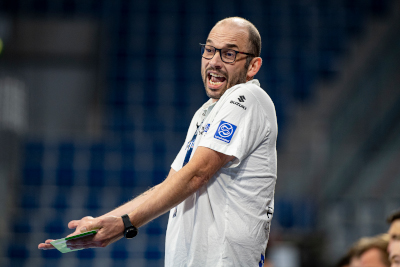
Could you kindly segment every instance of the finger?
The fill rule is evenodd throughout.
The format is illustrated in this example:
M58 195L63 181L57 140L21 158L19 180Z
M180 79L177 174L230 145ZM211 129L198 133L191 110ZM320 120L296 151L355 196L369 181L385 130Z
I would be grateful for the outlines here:
M73 220L68 223L68 228L70 229L74 229L79 225L80 221L81 220Z
M49 249L53 249L55 248L52 244L48 243L41 243L38 245L38 249L46 250Z
M102 228L102 225L101 225L99 220L92 219L87 223L83 224L80 229L80 232L85 232L93 230L97 230Z
M84 244L90 242L92 242L94 237L94 235L88 235L90 236L78 237L80 238L71 239L66 242L68 244Z
M69 240L66 244L69 249L79 249L96 248L101 247L101 242L96 241L98 242L93 241L85 242L86 243L80 242L81 243L69 242Z
M67 237L69 237L80 234L81 232L81 230L80 232L77 228L74 232L66 236Z

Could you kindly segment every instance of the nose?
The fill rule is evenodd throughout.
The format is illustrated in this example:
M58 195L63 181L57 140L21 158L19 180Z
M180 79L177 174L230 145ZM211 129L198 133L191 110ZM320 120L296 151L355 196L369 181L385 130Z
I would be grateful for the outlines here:
M209 65L210 65L215 68L218 69L222 68L223 63L221 59L221 55L219 50L217 50L214 55L212 59L210 60Z

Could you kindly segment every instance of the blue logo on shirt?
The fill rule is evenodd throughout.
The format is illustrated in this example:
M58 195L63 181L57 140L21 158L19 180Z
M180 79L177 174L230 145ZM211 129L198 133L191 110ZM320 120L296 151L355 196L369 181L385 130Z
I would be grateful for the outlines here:
M207 124L204 129L204 132L207 132L209 130L210 124Z
M223 121L221 121L214 136L214 138L218 139L227 143L230 143L231 140L237 127L237 126L234 125L230 123Z
M259 267L263 267L264 265L265 259L263 255L261 253L261 259L259 263Z

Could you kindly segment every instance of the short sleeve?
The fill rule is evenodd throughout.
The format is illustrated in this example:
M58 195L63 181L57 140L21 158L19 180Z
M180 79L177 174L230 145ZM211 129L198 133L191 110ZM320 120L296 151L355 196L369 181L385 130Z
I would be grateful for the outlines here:
M270 130L270 123L264 110L255 96L250 89L244 87L238 89L230 95L224 102L214 119L210 124L207 132L200 142L199 146L207 147L221 153L232 156L236 158L229 167L235 167L239 165L242 160L258 147L268 134Z

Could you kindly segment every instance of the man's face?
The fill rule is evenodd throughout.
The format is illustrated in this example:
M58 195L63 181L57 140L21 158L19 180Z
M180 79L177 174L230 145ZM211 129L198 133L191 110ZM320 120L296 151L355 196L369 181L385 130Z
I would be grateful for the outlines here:
M383 254L382 251L376 248L371 248L362 254L359 258L360 267L386 267L388 266L384 263L382 261Z
M391 267L400 267L400 240L394 240L396 241L391 241L389 247L389 258L391 263Z
M400 240L400 219L398 219L392 222L390 227L388 231L389 236L391 241L394 240Z
M212 59L206 59L202 57L201 72L206 92L208 96L216 101L222 96L227 89L237 84L246 82L247 76L247 69L245 69L246 55L241 54L237 54L235 62L231 63L226 63L221 60L220 53L221 52L217 51ZM212 29L205 44L213 46L218 49L227 48L242 52L248 52L247 43L248 45L248 30L242 26L230 23L224 23L216 26Z
M361 267L360 259L357 257L353 256L350 263L349 267Z

